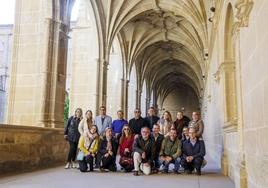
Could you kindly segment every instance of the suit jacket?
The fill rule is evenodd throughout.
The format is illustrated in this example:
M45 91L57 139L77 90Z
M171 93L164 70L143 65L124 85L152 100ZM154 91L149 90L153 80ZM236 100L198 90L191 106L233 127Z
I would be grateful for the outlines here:
M159 117L157 116L151 116L153 117L148 116L144 118L147 122L147 124L151 130L153 129L153 125L157 123L159 119Z
M162 142L164 138L164 135L163 135L159 133L158 137L157 138L156 140L154 136L152 132L151 136L154 142L155 150L155 155L159 155L159 153L161 149Z
M191 144L190 139L184 141L183 144L183 158L185 158L189 156L193 156L195 158L199 157L204 158L205 154L206 154L205 145L203 140L199 140L197 137L197 140L194 146Z
M144 127L148 127L149 129L149 125L148 125L146 120L144 118L140 117L139 119L132 118L129 122L129 125L132 131L132 133L137 134L141 134L141 129Z
M100 135L104 132L107 127L111 127L112 123L112 118L110 116L106 115L103 124L102 121L101 116L96 116L95 121L95 123L98 128L98 132Z

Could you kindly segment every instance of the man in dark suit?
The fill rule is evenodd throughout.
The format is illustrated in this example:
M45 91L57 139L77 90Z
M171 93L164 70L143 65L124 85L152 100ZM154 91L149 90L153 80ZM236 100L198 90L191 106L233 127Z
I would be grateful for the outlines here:
M154 107L150 107L148 111L148 114L146 118L144 119L146 120L148 125L152 132L153 129L153 126L158 122L159 118L160 117L156 116L155 108Z
M205 145L203 140L199 140L196 136L196 132L195 128L190 128L189 131L189 136L190 138L183 143L183 153L181 163L184 168L186 173L191 174L194 169L196 169L197 175L201 175L201 167L204 159L205 153L206 155Z
M141 113L140 109L135 109L134 112L134 118L130 119L129 121L129 125L132 131L132 133L137 134L141 134L141 129L144 127L148 127L149 129L149 125L148 125L146 120L142 117L141 118Z
M162 142L164 138L165 137L161 134L160 133L160 126L159 124L155 124L153 127L153 131L151 135L154 142L155 150L154 165L153 172L157 173L159 170L160 164L159 159L159 155L161 148Z

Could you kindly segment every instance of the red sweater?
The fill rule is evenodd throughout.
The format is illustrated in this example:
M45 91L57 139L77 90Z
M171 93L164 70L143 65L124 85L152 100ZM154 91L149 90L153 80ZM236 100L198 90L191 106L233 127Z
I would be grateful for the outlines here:
M121 157L124 156L124 152L126 148L128 148L130 152L131 153L132 153L132 149L134 140L134 135L132 135L132 136L128 138L124 137L121 142L120 147L120 155Z

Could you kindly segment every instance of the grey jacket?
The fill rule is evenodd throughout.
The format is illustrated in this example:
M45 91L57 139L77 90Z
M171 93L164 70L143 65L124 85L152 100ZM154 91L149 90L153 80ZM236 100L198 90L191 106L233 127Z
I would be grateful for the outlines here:
M102 121L101 116L96 116L95 121L96 126L98 127L98 131L100 135L104 132L107 127L111 127L112 123L112 118L110 116L106 115L104 120L102 124Z

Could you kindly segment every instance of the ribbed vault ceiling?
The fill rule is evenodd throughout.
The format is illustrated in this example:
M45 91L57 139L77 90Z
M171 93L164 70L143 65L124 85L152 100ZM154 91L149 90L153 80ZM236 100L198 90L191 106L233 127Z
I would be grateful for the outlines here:
M91 0L96 14L99 19L99 33L104 45L100 51L104 56L109 49L115 36L119 37L123 53L123 58L125 62L125 73L128 77L135 62L140 88L145 79L150 92L153 88L163 98L174 89L179 87L190 88L194 91L197 96L200 96L203 86L203 82L202 75L206 73L205 52L208 45L207 16L207 12L209 0L103 0L99 1Z

